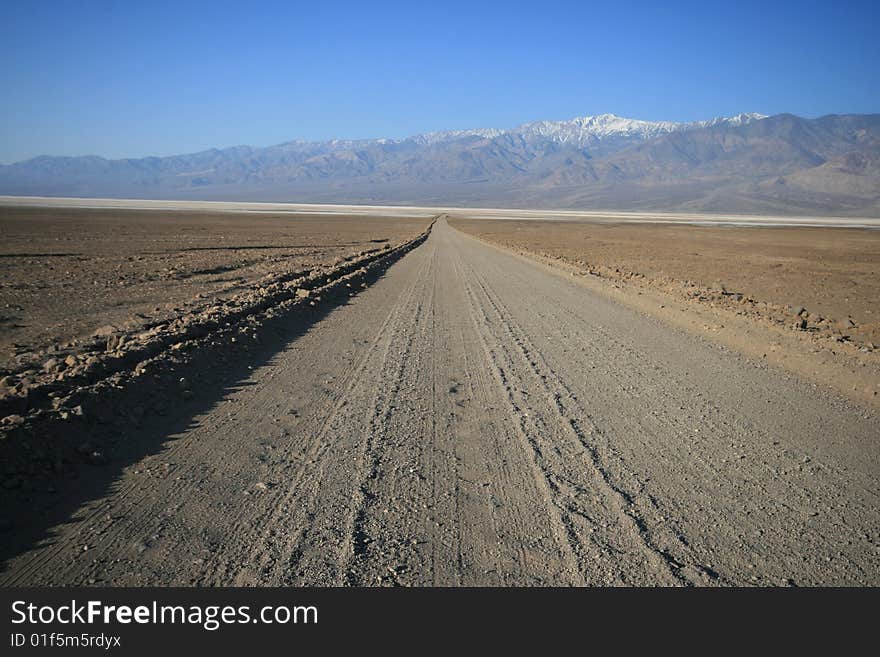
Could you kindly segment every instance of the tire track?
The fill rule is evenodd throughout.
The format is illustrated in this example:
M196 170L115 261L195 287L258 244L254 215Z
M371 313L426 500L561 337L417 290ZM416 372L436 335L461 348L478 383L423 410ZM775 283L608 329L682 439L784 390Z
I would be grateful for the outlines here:
M747 405L732 406L712 391L719 379L702 388L678 374L683 370L705 385L705 374L693 369L693 352L705 358L711 349L671 332L661 332L649 353L639 340L646 331L643 324L621 324L615 317L633 314L600 298L587 305L581 287L564 277L546 274L537 267L505 267L507 258L481 260L479 269L492 293L501 280L506 300L515 299L516 314L505 304L499 312L508 314L513 333L546 372L567 374L558 377L560 406L576 418L613 484L628 496L655 545L676 560L669 565L688 582L703 584L871 581L877 571L877 552L871 541L877 530L877 495L863 484L864 474L844 469L803 449L794 426L807 435L841 426L840 413L831 417L809 412L800 404L797 413L767 417L764 408L755 408L754 395L746 385L734 391ZM736 376L748 371L729 354L712 354L710 358L727 361L724 371ZM785 387L760 387L772 396L791 390L782 400L787 407L797 395L789 382ZM556 303L543 305L535 289L546 289L549 282L556 286ZM469 248L470 239L464 238L461 252L485 253L485 247ZM812 426L798 422L799 416L819 420ZM836 548L831 534L843 541ZM642 402L644 411L631 412ZM606 321L618 330L610 333ZM778 417L785 421L773 429Z
M506 396L512 412L518 420L517 427L523 448L531 452L532 474L536 483L542 492L543 501L553 522L555 539L558 545L565 547L584 583L590 581L592 574L585 561L580 539L566 508L559 501L559 487L549 474L543 449L536 438L535 433L529 429L528 414L524 412L526 405L522 395L517 395L510 383L509 373L512 362L502 362L498 355L498 350L504 348L496 341L495 336L488 335L484 328L491 321L478 300L466 271L473 277L476 272L466 266L460 258L456 256L458 273L457 279L464 284L469 303L468 311L476 332L480 338L488 364L490 364L497 384Z
M349 467L353 460L362 482L371 467L369 460L370 443L382 413L394 399L397 377L389 378L380 377L376 372L386 372L391 362L391 349L408 327L407 319L415 304L418 312L418 291L426 275L427 265L422 262L411 283L389 314L377 333L377 338L362 361L363 365L352 378L346 396L341 398L313 442L310 458L304 461L299 477L290 485L290 496L279 508L283 513L294 508L298 511L272 523L279 533L287 537L275 561L279 570L269 576L269 581L286 585L301 584L309 581L342 584L347 547L353 540L354 527L351 519L358 504L357 488L346 484L334 470L341 463L329 453L345 447L343 460ZM373 409L366 436L357 437L362 432L357 417L365 415L367 407ZM367 393L365 402L363 388L380 379L383 383ZM332 509L331 517L325 520L320 507ZM300 507L294 507L291 502L294 495L300 502ZM350 470L346 469L344 479L350 479ZM341 522L340 516L349 516L349 521Z
M560 507L572 543L578 545L577 551L583 553L583 538L572 516L580 516L595 527L597 520L592 513L584 511L576 501L578 493L589 490L601 496L607 525L613 529L602 544L606 549L612 545L617 553L643 552L646 556L646 565L653 573L618 572L620 581L628 582L659 577L661 583L689 583L680 573L681 568L693 561L685 552L686 547L679 542L676 556L671 555L669 548L658 545L653 538L656 533L635 503L635 494L623 488L612 473L607 461L590 438L598 430L592 425L585 427L588 421L570 389L546 362L481 274L471 268L471 276L485 302L480 307L489 308L494 318L484 312L485 324L491 327L501 327L501 335L495 334L496 342L506 361L508 370L526 387L537 387L544 394L545 406L540 407L525 395L517 403L515 394L511 393L511 401L517 413L529 408L523 417L541 418L543 425L532 428L530 441L539 456L556 503ZM563 428L581 447L580 462L584 470L576 472L566 465L560 472L553 469L563 467L561 463L555 463L546 455L555 451L551 445L542 445L541 436L546 436L553 425ZM527 371L533 376L531 385L522 378ZM497 365L504 379L504 367ZM529 435L525 420L522 429ZM515 352L507 345L515 345Z

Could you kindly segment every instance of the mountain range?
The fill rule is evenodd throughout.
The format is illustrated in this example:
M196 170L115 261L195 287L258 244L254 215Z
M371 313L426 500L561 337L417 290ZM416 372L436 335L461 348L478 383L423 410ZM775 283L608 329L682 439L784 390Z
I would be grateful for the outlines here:
M686 123L635 120L608 114L557 121L538 121L507 129L478 129L427 133L403 139L336 140L316 142L294 141L267 147L240 146L177 156L110 160L95 156L69 157L43 156L0 167L0 194L19 195L441 205L591 209L651 210L880 216L880 115L830 115L810 120L789 114L747 114Z

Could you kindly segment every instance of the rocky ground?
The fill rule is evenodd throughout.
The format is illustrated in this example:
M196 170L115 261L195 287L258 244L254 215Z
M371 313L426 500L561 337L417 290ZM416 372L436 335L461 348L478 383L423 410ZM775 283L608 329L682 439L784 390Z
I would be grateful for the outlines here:
M284 276L295 278L302 272L410 239L423 230L431 216L399 217L218 212L154 210L0 207L0 377L27 369L39 369L51 358L62 364L70 351L101 333L143 330L174 319L180 314L245 292L261 281Z

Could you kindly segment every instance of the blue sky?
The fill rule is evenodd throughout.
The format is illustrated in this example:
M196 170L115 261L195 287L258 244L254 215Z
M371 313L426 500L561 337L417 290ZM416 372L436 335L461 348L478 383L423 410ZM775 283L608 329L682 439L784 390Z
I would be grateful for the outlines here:
M489 126L508 127L522 122L608 112L644 119L691 120L748 111L808 115L880 112L880 2L785 2L740 0L691 2L476 2L240 2L56 2L3 0L0 4L0 162L7 163L42 154L95 154L112 157L172 154L240 144L267 145L293 139L398 137L431 130Z

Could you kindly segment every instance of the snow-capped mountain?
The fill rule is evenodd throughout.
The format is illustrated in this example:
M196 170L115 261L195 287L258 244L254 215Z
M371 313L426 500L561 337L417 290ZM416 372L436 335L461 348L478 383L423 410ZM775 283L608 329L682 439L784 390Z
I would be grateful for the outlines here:
M767 117L762 114L753 112L739 114L732 117L718 117L707 120L690 122L650 121L621 117L614 114L603 114L558 121L538 121L522 124L512 129L499 129L495 128L433 132L415 136L409 139L421 144L435 144L473 136L491 139L501 136L508 136L530 140L538 138L583 149L607 139L645 140L673 132L723 125L739 126Z
M789 212L880 212L880 115L831 115L810 120L786 114L769 117L754 112L693 122L647 121L605 114L560 121L537 121L513 127L434 132L403 138L288 142L268 147L236 147L168 157L110 160L99 157L43 157L0 167L0 194L327 202L564 207L695 209Z
M488 128L486 129L472 129L431 132L413 136L403 141L410 141L422 145L432 145L451 141L462 138L475 136L490 139L497 137L505 133L502 129Z

